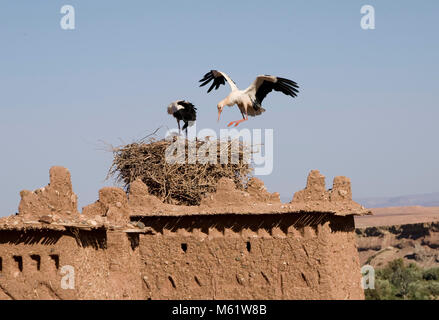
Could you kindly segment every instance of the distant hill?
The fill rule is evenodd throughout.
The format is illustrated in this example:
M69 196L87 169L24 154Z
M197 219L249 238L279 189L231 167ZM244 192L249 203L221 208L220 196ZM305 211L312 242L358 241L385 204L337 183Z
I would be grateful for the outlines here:
M393 197L378 197L364 198L354 199L354 200L367 208L374 208L393 207L414 206L435 207L439 207L439 192L435 193L423 194L416 195L412 195Z

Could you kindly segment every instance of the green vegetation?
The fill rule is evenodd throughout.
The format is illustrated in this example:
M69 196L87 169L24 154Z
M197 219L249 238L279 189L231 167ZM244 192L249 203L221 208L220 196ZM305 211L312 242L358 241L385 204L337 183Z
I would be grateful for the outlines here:
M375 289L365 289L365 295L367 300L424 300L439 299L439 268L423 269L412 263L405 266L403 259L398 259L388 263L386 267L382 269L376 270L375 279Z

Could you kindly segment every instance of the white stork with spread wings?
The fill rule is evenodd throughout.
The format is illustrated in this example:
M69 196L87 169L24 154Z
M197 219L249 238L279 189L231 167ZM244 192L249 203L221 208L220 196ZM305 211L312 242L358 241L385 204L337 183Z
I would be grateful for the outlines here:
M236 85L227 74L216 70L212 70L205 74L204 78L200 80L201 84L200 87L204 86L213 80L213 82L208 91L208 94L213 88L217 89L227 81L231 88L231 93L223 100L219 102L217 106L218 110L218 121L220 120L220 116L223 109L226 105L231 107L236 104L239 108L244 119L230 122L228 126L235 124L236 126L245 121L248 120L248 116L257 116L266 110L261 105L264 99L272 90L279 91L294 98L297 96L299 86L293 81L288 79L267 75L258 76L252 84L246 90L239 90Z

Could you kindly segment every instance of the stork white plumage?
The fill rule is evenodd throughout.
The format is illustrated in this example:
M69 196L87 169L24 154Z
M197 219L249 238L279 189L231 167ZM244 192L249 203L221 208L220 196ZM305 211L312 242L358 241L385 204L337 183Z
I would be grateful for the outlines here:
M179 131L180 133L180 121L184 121L183 131L184 129L187 137L187 127L192 125L195 120L196 122L196 107L191 103L185 100L177 100L168 105L167 110L168 114L172 115L177 120Z
M204 86L213 80L212 84L208 91L208 93L214 88L216 90L227 81L231 88L231 92L226 98L219 102L217 106L218 110L218 121L220 120L220 116L225 106L230 106L237 105L241 112L243 119L230 122L228 126L235 124L236 126L243 122L248 120L248 116L256 116L266 111L261 105L264 99L272 90L279 91L294 98L297 96L299 86L293 81L288 79L267 75L259 75L250 86L244 90L240 90L228 75L218 70L212 70L205 74L203 78L198 82L202 82L200 87Z

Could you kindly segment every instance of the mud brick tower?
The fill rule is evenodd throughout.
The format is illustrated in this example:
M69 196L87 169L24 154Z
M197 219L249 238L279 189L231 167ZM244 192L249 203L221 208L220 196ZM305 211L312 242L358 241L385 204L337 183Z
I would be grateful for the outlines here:
M0 219L0 299L363 299L364 295L360 285L360 265L355 240L353 215L369 214L368 210L352 201L350 181L344 177L335 177L332 190L326 190L324 177L317 171L311 171L305 189L297 192L290 203L281 204L278 194L269 194L260 180L252 178L246 191L237 190L231 180L223 179L218 182L217 191L205 198L199 206L181 206L166 204L148 193L148 188L139 180L131 185L129 194L118 188L104 188L99 191L99 200L77 212L77 197L73 191L68 170L61 167L53 167L50 171L50 185L35 191L22 191L19 212L15 215Z

